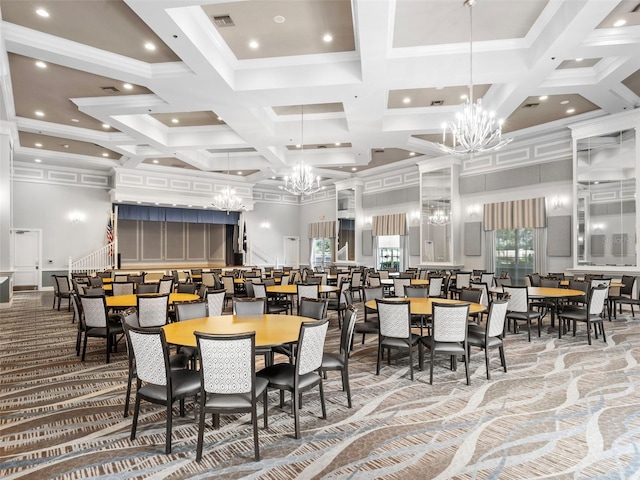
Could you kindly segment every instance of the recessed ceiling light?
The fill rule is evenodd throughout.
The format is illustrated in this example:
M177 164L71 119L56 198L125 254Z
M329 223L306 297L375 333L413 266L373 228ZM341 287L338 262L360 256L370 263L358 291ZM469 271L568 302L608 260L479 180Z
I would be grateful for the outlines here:
M155 202L155 205L159 205L159 202Z
M43 146L41 143L35 143L35 146L39 148Z
M105 157L109 157L109 154L106 152L105 152L101 154L103 155L101 156Z
M238 175L242 175L242 171L238 171L237 173Z
M74 118L72 118L71 121L75 123L78 123L79 121L78 119Z
M171 122L175 124L179 123L179 119L175 118L173 118L172 117Z
M337 146L341 146L341 143L339 142L335 142L335 144L333 145Z
M599 184L599 181L595 181L594 184L597 184L595 185Z
M134 89L132 85L128 83L124 83L122 87L128 90Z
M47 68L47 64L45 62L41 61L36 61L36 66L40 68Z
M272 176L271 179L276 179L276 176Z
M356 170L357 172L357 168L355 167L354 166L351 170L355 172Z
M190 208L192 208L192 205L190 204L187 206Z
M276 15L278 16L275 16L273 20L274 20L275 23L279 23L280 24L285 22L285 17L281 15Z
M573 108L569 109L565 112L568 114L571 114L575 112L575 109Z
M617 21L612 25L615 27L620 27L626 24L626 20L625 19L621 19Z
M569 101L568 100L564 100L560 102L561 105L565 105L569 103Z
M462 94L461 96L460 94L460 99L462 100L466 100L468 98L467 94Z
M141 204L142 202L141 201L137 201L137 204Z
M174 203L171 205L175 207L178 205L175 203Z
M548 96L546 95L542 95L544 96L540 96L539 99L541 101L547 100L548 98Z
M102 126L105 129L109 129L111 128L110 125L109 125L105 123L103 123Z
M582 58L576 58L575 60L576 62L580 62L584 59Z
M410 152L409 155L411 156L415 156L415 152Z
M62 144L62 147L66 149L68 149L70 147L69 144Z
M259 43L255 40L253 40L249 42L249 47L253 49L257 49L259 47Z
M36 14L42 17L46 18L50 16L47 10L46 10L42 8L39 8L36 10Z
M217 119L218 121L222 122L222 120L223 122L222 117L218 116Z
M151 42L146 42L144 45L145 49L152 51L154 51L156 49L155 45Z
M153 161L151 161L155 164L158 164L159 162L159 160L157 159L153 159Z
M41 163L41 159L37 158L34 160L36 163Z
M329 43L332 42L333 38L332 35L328 34L326 34L323 36L323 40L325 43Z
M301 145L300 144L296 144L296 148L301 148Z
M35 115L40 117L44 117L44 112L37 110L39 111L35 111Z
M407 97L404 97L406 98L402 98L404 99L402 100L404 104L407 104L411 102L411 98Z

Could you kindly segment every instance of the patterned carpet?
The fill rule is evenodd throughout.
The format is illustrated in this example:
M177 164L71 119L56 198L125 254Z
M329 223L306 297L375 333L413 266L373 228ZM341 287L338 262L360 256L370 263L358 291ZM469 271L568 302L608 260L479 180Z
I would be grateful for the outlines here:
M640 479L640 321L625 315L606 323L608 343L597 340L588 347L584 327L575 338L569 335L560 340L546 332L528 344L525 333L507 336L506 351L509 372L501 371L496 353L491 363L492 381L486 379L483 354L474 349L471 359L472 386L465 386L463 367L452 373L441 359L436 365L433 387L428 382L428 368L409 381L407 357L382 368L380 376L375 376L376 343L372 335L364 346L358 337L350 365L354 407L348 410L338 373L331 373L326 383L328 420L318 419L320 408L316 391L305 395L301 416L302 439L295 440L288 402L281 411L275 392L270 394L269 430L259 430L262 460L254 463L251 427L248 415L222 417L220 430L207 429L202 463L195 463L197 428L191 403L184 418L174 415L173 454L164 455L165 416L162 408L144 405L135 442L129 440L131 417L123 418L122 412L127 378L124 347L112 357L112 364L104 364L104 341L90 339L85 363L75 356L76 328L69 313L51 310L52 293L22 292L15 295L13 308L0 311L0 477L7 479L163 478L178 479L225 478L289 479L294 478L486 479L563 478ZM337 347L338 329L334 313L327 348Z

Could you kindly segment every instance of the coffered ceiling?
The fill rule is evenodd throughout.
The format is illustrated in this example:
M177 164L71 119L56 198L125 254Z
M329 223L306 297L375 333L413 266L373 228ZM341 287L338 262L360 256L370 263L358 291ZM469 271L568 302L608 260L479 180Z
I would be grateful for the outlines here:
M275 187L299 160L317 167L325 183L360 175L368 169L441 156L442 123L453 119L473 77L473 94L505 121L503 130L517 139L557 130L577 120L640 107L640 0L479 0L473 8L473 30L463 0L153 0L17 0L0 0L2 120L19 132L14 159L106 171L115 166L225 177L230 151L230 173L238 181ZM473 62L470 57L470 35L473 39Z

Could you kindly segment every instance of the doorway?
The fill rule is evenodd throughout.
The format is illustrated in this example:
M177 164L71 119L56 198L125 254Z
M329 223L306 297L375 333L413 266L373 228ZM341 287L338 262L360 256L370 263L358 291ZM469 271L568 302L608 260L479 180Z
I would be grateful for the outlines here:
M23 290L35 289L40 290L42 287L42 276L40 271L42 246L41 241L41 230L15 229L12 232L12 238L14 257L14 289Z
M283 238L284 242L284 255L283 266L290 266L295 269L298 269L300 265L299 260L299 237L292 237L286 236Z

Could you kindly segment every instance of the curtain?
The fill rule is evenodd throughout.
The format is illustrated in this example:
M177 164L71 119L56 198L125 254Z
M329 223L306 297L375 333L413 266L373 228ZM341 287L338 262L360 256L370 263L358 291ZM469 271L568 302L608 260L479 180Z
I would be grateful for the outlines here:
M324 221L322 222L314 222L308 224L308 238L312 239L315 238L336 238L336 221Z
M118 219L129 220L157 221L195 223L222 224L226 224L230 225L237 224L240 216L240 212L229 212L214 210L202 210L160 207L137 205L118 205Z
M401 213L399 214L378 215L372 217L372 236L378 236L397 235L404 236L408 235L406 213Z
M484 206L483 222L485 231L506 229L529 228L546 228L546 205L544 196L539 198L519 200L486 204Z
M409 240L409 235L399 235L400 246L399 244L401 254L400 257L400 271L406 271L409 266L410 255Z
M495 271L495 235L493 230L489 231L485 231L485 247L486 251L485 260L485 268L487 272L495 272L495 276L499 276L500 272Z
M377 269L375 270L379 269L381 262L380 256L379 245L378 236L373 236L372 239L372 247L373 251L374 267Z
M534 257L534 272L547 272L547 257L546 253L547 235L547 230L544 228L538 228L534 230L534 236L533 240L535 256Z

